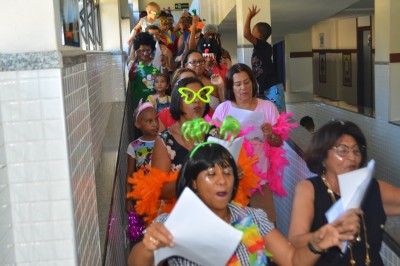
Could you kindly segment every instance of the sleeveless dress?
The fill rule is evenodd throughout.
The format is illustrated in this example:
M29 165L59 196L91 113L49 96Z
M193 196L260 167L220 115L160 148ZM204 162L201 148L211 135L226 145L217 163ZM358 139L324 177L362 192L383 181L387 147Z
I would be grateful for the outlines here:
M364 220L366 225L368 242L370 246L369 252L370 260L371 260L370 265L376 266L383 265L383 263L379 253L381 248L382 240L383 226L386 221L386 215L384 211L380 192L379 185L376 179L373 178L366 193L366 197L363 201L361 208L364 213ZM320 176L307 179L313 184L315 193L314 206L314 220L310 231L315 231L323 225L327 223L325 212L333 205L332 200ZM339 248L335 247L336 248L330 248L326 254L322 255L315 265L322 265L326 266L331 265L350 265L350 253L348 248L343 256ZM364 233L361 219L360 221L361 224L360 229L361 242L354 241L352 249L355 262L356 260L356 265L365 265L365 259L366 255ZM337 201L341 196L335 195Z
M167 150L168 153L171 160L171 172L175 172L180 170L189 151L178 143L173 136L168 127L168 129L167 129L160 133L160 136L166 146Z

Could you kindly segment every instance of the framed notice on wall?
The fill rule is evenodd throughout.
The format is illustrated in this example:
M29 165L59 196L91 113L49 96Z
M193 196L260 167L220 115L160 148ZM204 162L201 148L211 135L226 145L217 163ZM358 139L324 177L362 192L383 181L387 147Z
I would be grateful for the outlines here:
M324 53L320 53L319 56L319 82L322 83L326 83L326 54Z
M344 53L342 56L342 60L343 78L343 86L347 86L351 87L352 85L352 70L351 72L352 67L351 60L351 54L349 53Z

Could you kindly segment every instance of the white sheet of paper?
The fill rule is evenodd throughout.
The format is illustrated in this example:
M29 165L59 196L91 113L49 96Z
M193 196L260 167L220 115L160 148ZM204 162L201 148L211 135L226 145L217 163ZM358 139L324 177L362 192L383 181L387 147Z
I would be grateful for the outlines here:
M263 140L263 134L261 129L261 125L263 124L264 119L264 115L262 112L245 110L233 107L232 107L229 114L230 115L237 119L241 125L241 128L246 128L251 126L255 127L253 128L255 129L245 135L246 139L252 139L257 137Z
M366 167L347 173L338 176L340 192L344 207L345 211L352 208L359 208L361 204L364 195L372 178L373 173L375 164L375 160L371 160Z
M243 142L243 137L237 138L230 142L210 136L207 139L207 141L215 142L220 144L223 146L230 152L234 159L237 164L238 160L239 155Z
M371 160L366 167L355 170L338 176L339 187L340 189L341 199L338 201L327 211L326 216L329 223L332 222L340 216L344 212L349 209L354 208L360 208L362 201L372 177L375 165L375 161Z
M328 222L330 223L334 221L342 215L346 210L354 208L360 208L362 201L370 183L374 171L375 161L371 160L366 167L355 170L338 176L339 185L341 197L325 214ZM345 247L342 251L344 252L347 246L346 244Z
M169 247L161 248L155 251L155 265L167 258L173 256L180 256L197 263L201 265L209 265L222 266L226 264L236 249L242 237L243 233L225 222L213 213L189 188L185 188L179 199L167 220L165 225L172 235L175 246L171 248Z

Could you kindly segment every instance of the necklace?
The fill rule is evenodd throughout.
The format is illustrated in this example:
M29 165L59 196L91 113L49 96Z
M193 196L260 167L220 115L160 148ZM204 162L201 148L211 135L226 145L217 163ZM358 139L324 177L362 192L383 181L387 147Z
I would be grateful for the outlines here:
M153 87L155 79L157 72L157 68L152 65L154 64L150 64L149 66L146 67L150 68L151 66L151 74L146 73L145 66L142 62L139 62L138 70L142 79L142 83L149 89L153 90Z
M364 218L364 216L362 213L361 217L364 235L366 255L365 260L365 265L370 265L369 249L369 245L367 237L367 230ZM325 174L321 174L321 178L323 182L327 188L327 192L330 196L332 200L333 204L334 203L336 202L336 198L332 189L329 183L326 179L326 178ZM348 245L350 253L350 263L351 265L355 265L356 263L355 259L354 259L352 247L353 243L348 243ZM358 235L356 239L357 243L362 241L362 239L360 235L360 231L358 231Z
M250 213L248 216L240 217L235 221L232 224L235 228L243 232L243 236L241 242L246 248L249 254L249 261L251 266L257 266L266 265L267 261L264 244L264 240L258 231L257 225L253 221L253 217ZM227 264L227 266L237 266L241 265L237 255L235 253L230 259ZM245 210L243 207L236 203L235 204Z

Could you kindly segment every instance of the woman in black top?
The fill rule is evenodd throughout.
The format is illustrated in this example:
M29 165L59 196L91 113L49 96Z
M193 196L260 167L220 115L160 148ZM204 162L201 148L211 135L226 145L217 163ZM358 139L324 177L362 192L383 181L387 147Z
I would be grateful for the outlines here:
M289 232L289 240L298 247L307 245L313 232L322 225L328 223L324 213L340 198L338 175L364 167L367 159L366 140L358 126L351 122L331 121L319 129L315 134L305 155L305 160L310 170L318 175L302 181L297 185L292 208L291 221ZM380 180L372 179L364 200L361 206L363 213L360 220L359 228L355 241L350 242L348 247L344 254L337 248L332 248L326 251L317 251L323 253L316 265L384 265L379 254L382 240L382 229L386 219L386 215L400 215L400 190ZM350 209L347 213L354 211Z

